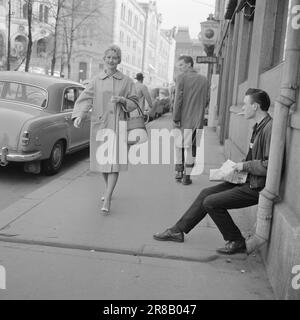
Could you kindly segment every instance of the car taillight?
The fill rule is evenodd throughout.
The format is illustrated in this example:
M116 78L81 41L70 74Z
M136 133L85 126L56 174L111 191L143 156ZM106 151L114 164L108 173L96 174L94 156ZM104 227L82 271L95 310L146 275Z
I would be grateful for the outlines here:
M22 136L22 144L23 146L27 146L29 144L30 140L30 136L29 132L25 131Z

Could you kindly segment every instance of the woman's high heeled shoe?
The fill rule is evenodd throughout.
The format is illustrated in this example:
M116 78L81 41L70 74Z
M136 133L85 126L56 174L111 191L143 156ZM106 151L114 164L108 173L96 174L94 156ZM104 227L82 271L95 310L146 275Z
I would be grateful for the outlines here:
M101 208L102 213L107 214L111 213L110 212L108 208L103 207L102 210Z
M108 206L103 205L102 209L101 210L103 213L108 214L110 213L111 201L110 201Z

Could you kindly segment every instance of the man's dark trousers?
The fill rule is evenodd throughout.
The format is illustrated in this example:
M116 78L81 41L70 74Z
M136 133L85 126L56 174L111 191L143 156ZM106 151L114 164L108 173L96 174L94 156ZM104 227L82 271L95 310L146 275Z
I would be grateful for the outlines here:
M230 209L236 209L248 207L258 204L260 190L255 189L251 189L249 183L246 183L242 185L237 185L226 182L203 190L188 210L172 229L181 231L187 234L201 221L202 221L208 213L222 234L225 241L234 241L245 240L237 226L236 226L227 210Z

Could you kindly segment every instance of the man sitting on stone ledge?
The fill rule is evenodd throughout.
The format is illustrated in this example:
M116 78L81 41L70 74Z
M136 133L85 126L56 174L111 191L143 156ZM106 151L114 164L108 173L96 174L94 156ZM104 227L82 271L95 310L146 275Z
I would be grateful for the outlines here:
M259 194L265 186L272 129L272 119L268 112L270 105L270 97L266 92L258 89L249 89L246 93L244 100L244 105L243 109L245 118L255 120L249 151L245 162L239 163L234 166L234 170L248 172L248 177L246 183L238 185L227 182L202 190L195 201L182 217L172 228L168 229L162 233L154 235L154 239L160 241L167 241L184 242L184 234L188 234L194 227L204 219L208 213L222 234L226 243L225 247L217 250L218 253L228 255L246 252L246 246L245 239L241 232L232 219L228 211L230 209L238 209L252 206L258 204Z

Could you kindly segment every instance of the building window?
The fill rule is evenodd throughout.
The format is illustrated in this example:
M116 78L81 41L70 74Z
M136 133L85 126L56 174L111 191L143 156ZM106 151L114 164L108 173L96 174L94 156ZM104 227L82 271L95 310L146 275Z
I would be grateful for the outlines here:
M42 4L40 4L39 9L39 21L41 22L48 23L49 21L49 8L46 6Z
M87 79L87 72L88 66L86 62L80 62L79 65L79 82L82 82Z
M81 32L81 36L82 40L85 40L83 41L87 40L88 36L88 28L87 26L83 26Z
M124 20L125 20L126 12L126 8L124 3L122 3L121 10L121 19Z
M131 40L129 36L127 36L127 45L129 48L131 44Z
M143 34L144 28L144 24L141 20L140 22L139 28L139 32L142 36Z
M42 22L43 22L43 7L45 7L41 4L39 7L39 21Z
M5 39L2 33L0 33L0 60L3 56L4 58L5 52L5 42L4 38Z
M122 31L120 31L120 43L123 43L124 41L124 32Z
M278 10L276 20L275 36L274 41L274 47L272 59L272 65L274 66L282 62L284 55L284 50L286 42L287 22L288 19L289 1L278 1Z
M282 62L284 54L284 49L286 36L288 13L289 1L272 0L269 2L267 2L269 19L265 19L265 28L266 32L264 32L263 39L262 54L260 70L263 72L269 69L274 67Z
M136 50L136 41L133 41L133 49Z
M97 38L97 31L94 27L90 27L89 30L89 35L90 39L94 39Z
M137 30L138 28L138 18L135 14L134 21L134 29Z
M49 18L49 9L46 5L44 8L44 23L48 24Z
M25 4L23 6L23 19L28 19L28 6L29 5Z
M243 39L245 39L242 46L241 47L241 54L240 52L241 57L245 57L245 63L242 63L240 67L241 71L240 69L239 83L241 83L245 82L248 78L249 70L250 58L251 50L251 46L253 31L253 20L245 19L247 18L243 17L243 24L244 22L243 31Z
M131 27L132 23L132 12L130 9L128 12L128 23Z

